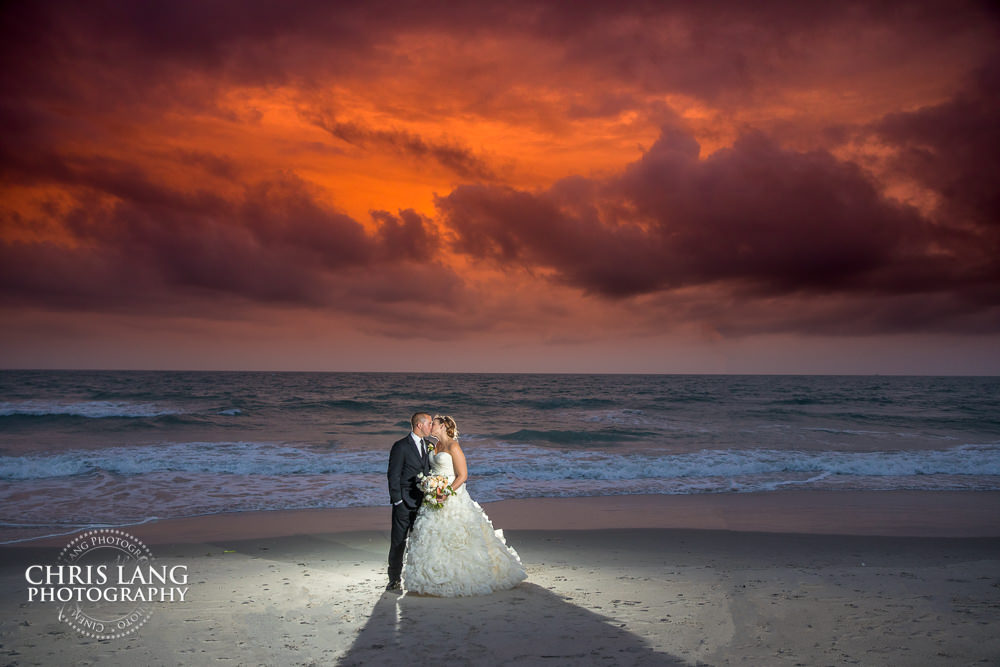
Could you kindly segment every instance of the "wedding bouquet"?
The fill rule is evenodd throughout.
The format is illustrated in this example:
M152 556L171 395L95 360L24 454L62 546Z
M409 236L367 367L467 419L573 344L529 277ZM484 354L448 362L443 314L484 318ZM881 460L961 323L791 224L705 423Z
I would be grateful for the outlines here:
M422 473L418 473L418 486L424 494L424 499L423 504L434 509L439 509L443 507L447 496L457 494L452 488L446 476L440 475L425 475Z

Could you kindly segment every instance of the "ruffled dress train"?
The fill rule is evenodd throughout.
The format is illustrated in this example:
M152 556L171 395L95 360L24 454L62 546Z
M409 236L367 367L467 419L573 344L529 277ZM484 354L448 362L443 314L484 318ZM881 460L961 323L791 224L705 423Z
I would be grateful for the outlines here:
M421 506L408 540L402 576L404 589L409 593L447 597L480 595L514 587L527 576L516 551L506 543L502 530L496 530L479 504L470 497L463 483L454 496L448 498L441 509ZM455 477L450 454L443 452L433 456L432 474L446 475L452 481Z

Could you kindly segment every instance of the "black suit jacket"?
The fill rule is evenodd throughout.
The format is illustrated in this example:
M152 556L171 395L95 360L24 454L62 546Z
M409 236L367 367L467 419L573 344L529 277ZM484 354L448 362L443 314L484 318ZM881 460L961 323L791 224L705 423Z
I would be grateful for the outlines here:
M395 442L391 448L387 473L390 500L393 505L402 499L404 506L415 510L420 505L423 495L417 485L417 474L421 472L429 473L429 466L425 465L412 438L408 433L405 437Z

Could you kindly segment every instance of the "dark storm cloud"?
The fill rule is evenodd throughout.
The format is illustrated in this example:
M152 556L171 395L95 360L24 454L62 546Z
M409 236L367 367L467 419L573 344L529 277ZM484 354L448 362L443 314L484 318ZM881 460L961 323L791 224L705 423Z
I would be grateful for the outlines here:
M177 0L173 2L60 2L8 3L0 15L2 32L0 86L20 94L83 99L93 108L127 101L201 105L207 101L200 90L180 90L169 81L190 72L229 84L322 86L325 77L364 77L375 72L403 72L414 65L407 52L424 50L426 35L438 34L474 43L489 39L526 38L552 51L552 60L539 61L531 49L510 52L499 62L467 63L531 82L559 85L569 76L598 85L625 85L653 93L682 93L708 100L745 96L763 86L805 84L815 79L817 69L849 75L864 71L872 57L923 58L936 47L978 35L994 21L988 3L974 2L714 2L575 2L571 10L563 2L457 3L443 0L423 2L250 2ZM613 94L601 102L574 104L572 115L613 112L619 105ZM815 43L851 44L831 60ZM493 80L502 91L507 82ZM487 101L469 100L471 107Z
M379 225L377 238L383 250L391 257L407 258L417 261L424 259L440 243L432 221L409 208L400 212L397 217L385 211L372 211L371 216Z
M219 90L231 85L297 88L304 110L335 81L378 87L381 80L411 80L444 93L432 101L481 117L527 116L544 123L608 116L636 109L656 116L657 101L643 97L682 94L728 109L761 97L770 98L785 89L827 84L836 77L841 87L874 71L873 62L934 66L938 51L951 59L997 37L996 21L985 2L826 3L776 2L578 2L569 10L564 2L464 3L444 2L199 2L179 0L172 2L63 2L7 3L0 13L0 90L16 109L0 110L4 127L26 127L48 138L74 136L94 114L127 113L154 116L170 109L229 115L233 110L216 107ZM387 127L360 125L351 117L328 121L327 130L342 139L436 161L463 178L490 180L494 170L466 146ZM431 68L420 57L438 43L462 45ZM480 43L500 44L499 50L477 50ZM8 145L26 149L26 140L11 138ZM433 112L413 106L407 110L412 116ZM557 94L540 104L538 90Z
M326 115L306 113L305 117L337 139L362 148L369 147L386 148L396 153L405 155L418 162L429 158L435 161L461 178L473 180L494 180L495 174L484 160L475 155L470 149L454 143L428 141L415 133L397 129L374 129L355 122L340 122Z
M731 147L700 160L698 143L680 128L668 127L641 160L629 166L620 177L606 180L568 179L543 192L532 193L494 186L462 186L437 202L448 224L457 232L456 249L507 268L536 267L555 270L556 279L613 299L695 286L717 286L731 293L761 300L792 295L817 297L927 294L937 304L942 294L949 306L932 308L934 315L959 323L962 315L990 310L993 326L998 328L995 305L1000 304L996 253L972 242L979 231L995 245L995 234L986 229L970 229L964 221L936 222L881 194L868 173L823 151L801 152L783 149L769 138L755 132L742 137ZM917 327L932 318L909 313L909 321ZM895 329L894 318L882 318L887 328ZM978 146L971 155L990 150L989 146ZM979 190L973 187L970 201L977 201ZM974 164L995 158L982 156Z
M714 289L709 293L661 292L639 299L632 309L636 329L646 331L652 335L674 327L679 322L697 322L707 331L722 338L782 333L822 336L876 336L886 334L912 334L916 332L936 334L996 334L1000 320L1000 300L984 291L943 289L921 293L900 294L872 293L829 293L821 296L805 293L748 297Z
M343 283L366 279L355 270L377 272L380 265L400 265L418 257L411 248L436 245L436 232L427 219L405 210L398 217L381 211L374 214L376 233L370 236L357 221L318 202L313 188L292 175L246 186L233 201L208 192L182 192L156 184L144 173L112 161L89 160L87 164L63 165L58 172L66 177L61 183L88 188L75 207L63 215L62 224L71 235L69 243L31 242L12 240L0 242L0 292L6 302L81 308L146 310L185 296L215 294L253 301L330 307L349 310L358 306ZM414 271L412 280L394 282L400 300L420 289L421 283L440 291L442 281L455 285L462 284L448 269L428 265ZM392 285L382 286L381 300L392 301Z
M953 99L945 103L914 111L891 114L872 126L874 135L898 151L892 166L901 175L937 193L942 199L942 213L947 219L995 228L1000 225L1000 188L997 183L1000 172L1000 76L1000 51L974 74L969 85Z
M701 161L697 145L688 134L669 128L639 162L630 166L621 177L607 182L565 181L538 195L499 188L462 186L438 202L450 225L459 232L458 249L509 264L526 261L556 268L572 283L596 293L624 296L669 288L729 280L746 281L774 291L845 286L884 265L896 253L902 230L926 234L917 214L885 201L857 169L821 152L803 154L783 150L762 135L751 135Z
M739 0L715 2L635 2L622 5L596 1L575 3L573 12L563 11L558 3L546 3L534 15L530 29L565 44L565 62L586 64L588 71L609 73L608 80L636 82L643 90L687 94L708 100L743 97L762 87L768 89L779 81L784 85L809 85L820 69L824 74L861 74L872 57L886 56L902 41L917 47L894 55L898 58L921 58L943 44L975 33L992 20L989 3L977 2L807 2L772 1L748 3ZM818 44L849 46L837 53L837 60L830 60L827 48L816 48ZM869 41L868 30L878 37Z

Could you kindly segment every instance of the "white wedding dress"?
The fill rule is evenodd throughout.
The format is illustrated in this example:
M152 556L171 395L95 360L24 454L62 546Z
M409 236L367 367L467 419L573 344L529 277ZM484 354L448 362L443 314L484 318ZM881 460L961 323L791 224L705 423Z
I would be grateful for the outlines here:
M448 597L479 595L513 587L527 577L517 553L512 547L507 546L501 530L496 530L480 506L468 494L463 483L454 495L447 498L442 508L435 509L422 504L408 540L402 576L404 590L410 593ZM446 452L431 454L432 474L447 476L450 482L456 479L451 455Z

